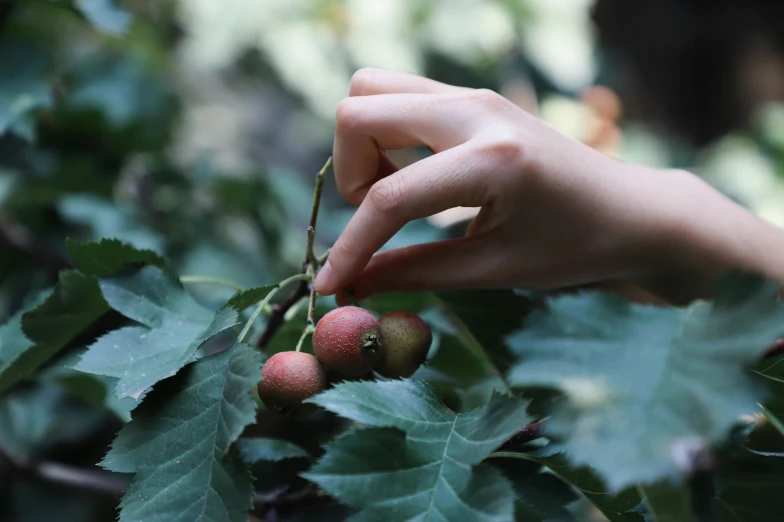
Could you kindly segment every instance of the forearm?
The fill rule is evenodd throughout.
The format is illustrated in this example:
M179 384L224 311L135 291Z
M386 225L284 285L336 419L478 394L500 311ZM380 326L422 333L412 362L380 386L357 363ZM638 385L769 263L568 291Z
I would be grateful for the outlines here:
M670 170L661 172L664 182L679 187L661 200L663 207L660 215L669 217L662 221L664 229L659 246L669 259L659 271L644 276L640 282L643 287L673 303L682 303L692 299L710 297L718 278L729 270L736 269L757 273L784 282L784 230L757 217L751 212L725 196L696 176L685 171Z

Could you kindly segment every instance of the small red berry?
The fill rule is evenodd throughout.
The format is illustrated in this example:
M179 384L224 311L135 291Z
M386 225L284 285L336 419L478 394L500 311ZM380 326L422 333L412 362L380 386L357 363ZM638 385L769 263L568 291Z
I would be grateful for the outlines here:
M381 354L381 332L378 320L372 313L362 308L354 306L345 306L333 310L324 315L318 323L313 336L314 353L325 366L346 377L359 377L373 369Z
M277 353L269 358L262 368L262 378L258 386L259 397L267 408L285 413L290 413L302 410L302 401L323 391L327 385L327 378L324 370L317 358L310 354L291 351Z
M392 311L382 316L379 321L384 342L384 349L376 368L377 373L390 378L403 378L410 377L425 360L432 341L432 333L430 328L418 315L405 311Z

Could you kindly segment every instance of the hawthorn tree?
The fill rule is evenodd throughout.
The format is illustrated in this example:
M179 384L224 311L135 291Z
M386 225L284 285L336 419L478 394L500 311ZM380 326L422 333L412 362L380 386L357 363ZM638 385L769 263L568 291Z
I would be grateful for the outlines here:
M49 65L58 42L28 38L43 18L113 32L128 24L128 15L108 2L34 2L0 10L2 61L13 64L15 75L0 77L2 309L7 318L0 327L0 503L9 519L200 521L290 520L557 521L607 519L611 521L778 521L784 511L784 360L778 339L784 335L784 308L777 284L751 274L726 274L712 299L677 308L634 304L612 294L587 291L555 297L516 289L377 296L357 304L367 319L360 334L346 337L374 349L398 343L413 360L375 354L349 375L321 366L328 357L313 338L323 317L335 317L336 302L313 293L311 281L330 251L320 227L339 227L341 213L320 202L331 177L328 162L307 187L279 185L284 178L255 173L239 179L179 171L166 157L176 105L155 72L118 60L106 45L82 63L76 55ZM302 381L318 384L291 403L265 402L264 369L287 382L288 361L277 371L269 362L287 352L280 360L308 361ZM412 242L448 233L416 222L402 231ZM112 95L124 85L131 111L124 114ZM95 67L108 54L117 67ZM326 321L339 334L344 323Z

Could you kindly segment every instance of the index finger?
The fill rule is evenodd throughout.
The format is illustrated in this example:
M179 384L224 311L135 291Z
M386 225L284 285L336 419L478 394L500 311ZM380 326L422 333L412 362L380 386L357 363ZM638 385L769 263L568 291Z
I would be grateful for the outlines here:
M369 95L403 93L435 94L464 91L472 89L447 84L417 75L387 70L370 68L364 68L355 72L350 83L349 96L365 96Z
M332 248L327 261L315 281L316 290L323 295L333 294L353 281L362 271L372 256L398 231L409 221L425 217L455 206L483 206L489 197L485 177L479 176L473 171L476 167L463 159L471 146L467 144L423 160L403 169L374 185Z

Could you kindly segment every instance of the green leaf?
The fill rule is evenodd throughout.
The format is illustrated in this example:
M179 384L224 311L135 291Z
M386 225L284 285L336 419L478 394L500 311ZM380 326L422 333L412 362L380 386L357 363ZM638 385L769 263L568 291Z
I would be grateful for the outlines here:
M162 237L143 224L138 222L134 213L116 202L87 194L67 194L56 202L58 213L70 223L90 228L92 231L91 238L97 240L104 238L111 238L125 242L138 249L162 250L164 243Z
M644 501L652 520L658 522L666 522L674 519L680 522L699 522L692 511L691 494L689 489L682 484L672 484L668 482L660 482L655 484L638 486L638 490Z
M528 462L509 459L495 459L490 463L502 470L504 476L511 481L517 496L517 502L515 512L517 522L533 522L556 521L560 522L573 521L574 517L567 511L566 506L574 502L579 498L571 487L556 475L543 470L541 465L532 461Z
M477 352L476 345L472 339L452 333L445 333L436 329L431 356L420 371L422 378L440 389L444 388L450 395L454 393L460 404L449 404L463 412L487 404L494 391L506 389L506 385L489 362L484 352Z
M49 63L49 58L43 50L26 43L7 40L0 44L0 57L2 57L2 70L14 72L10 74L3 74L0 78L0 136L9 130L14 130L23 137L31 139L31 131L32 123L29 119L32 111L40 107L49 107L52 102L51 92L45 76Z
M755 411L762 391L746 368L757 362L784 327L784 308L777 298L777 285L773 282L756 287L753 292L737 292L738 300L723 300L715 305L699 301L687 309L661 308L630 304L615 295L593 293L552 299L547 310L534 311L525 328L508 339L520 362L509 371L508 380L519 387L552 387L564 395L554 408L547 428L559 440L574 463L593 466L615 491L636 483L653 483L665 478L677 482L693 466L688 455L724 440L739 416Z
M34 460L42 455L46 450L59 444L74 443L90 436L104 424L107 419L103 412L90 406L85 402L57 387L49 384L37 384L15 388L7 393L0 402L0 438L3 450L21 460Z
M100 375L96 375L79 372L71 368L79 361L79 354L73 353L65 356L55 365L49 366L39 373L38 378L43 381L53 384L67 391L88 403L105 409L111 412L124 422L129 422L131 418L130 412L137 406L143 397L136 400L129 397L121 399L117 399L113 391L117 384L117 379Z
M250 473L243 464L231 459L227 453L230 446L255 419L255 403L250 392L259 380L261 363L257 352L245 344L236 344L224 352L200 359L176 376L161 383L135 411L133 420L120 431L102 465L112 471L136 473L121 503L120 522L142 520L155 522L184 521L245 522L251 503L252 486Z
M53 291L44 299L38 298L39 305L22 315L18 314L0 329L0 392L12 384L30 375L67 345L80 333L109 309L103 298L95 280L74 271L62 271L59 276L59 280Z
M173 375L189 362L201 344L213 336L237 323L237 314L232 308L224 308L214 313L203 308L187 294L175 276L154 266L145 266L131 274L101 279L99 284L104 297L113 309L142 325L125 327L109 332L93 344L74 368L83 372L119 378L115 391L118 398L131 397L137 400L142 393L157 382Z
M519 452L497 452L493 456L534 462L545 466L561 479L575 487L611 522L643 522L643 516L632 511L640 504L641 500L639 493L635 487L630 487L616 494L611 491L600 477L589 466L574 467L562 453L554 453L550 446L529 453Z
M525 411L526 401L496 395L488 405L470 412L457 415L445 408L432 388L421 382L403 380L376 382L345 382L309 400L339 415L374 428L353 431L328 445L324 457L304 476L347 505L361 509L355 520L510 520L513 512L514 493L510 484L496 468L479 465L490 453L530 420Z
M22 325L26 335L40 347L45 347L49 350L58 349L64 346L89 325L109 309L95 280L76 271L62 271L53 292L43 303L24 315Z
M129 266L142 265L152 265L164 268L166 264L163 258L153 251L139 249L115 239L103 239L99 242L79 242L67 239L66 243L71 256L80 271L86 274L98 277L103 277L113 275Z
M20 373L16 366L19 364L19 359L22 355L33 347L34 343L27 338L22 329L22 316L27 309L22 309L0 327L0 392L6 389L21 378ZM36 306L45 299L49 292L47 291L41 294L31 303L31 307Z
M380 316L392 311L399 310L404 310L418 314L423 312L438 305L439 301L436 295L431 293L424 292L422 293L390 293L373 296L362 302L362 306L371 310Z
M108 34L115 35L121 35L126 31L131 22L131 18L130 14L118 7L114 0L76 0L75 4L89 22L98 29Z
M292 314L275 333L265 348L265 352L270 355L283 351L289 351L295 348L304 328L307 326L307 307L306 306L299 306L295 314ZM322 303L317 302L315 314L316 321L332 309L326 306ZM312 336L308 336L305 340L300 351L313 354Z
M448 308L450 314L460 321L482 347L494 364L504 371L515 361L505 342L505 337L521 327L525 319L533 310L534 303L530 298L509 290L475 290L473 291L458 291L442 292L436 295Z
M295 444L286 440L257 437L252 438L243 438L238 441L237 445L243 460L246 464L251 465L263 460L277 462L285 459L296 458L308 458L309 454L306 450Z
M784 356L768 358L760 362L754 370L758 374L765 378L771 393L771 395L763 408L765 415L776 429L784 436Z
M720 522L778 522L784 510L784 456L763 455L755 452L744 450L717 481L720 490L716 500L716 507Z
M504 342L504 337L520 327L525 317L532 309L531 300L511 291L493 290L443 292L433 296L440 304L446 320L436 322L435 327L443 333L438 347L427 365L427 370L437 370L441 375L426 376L429 380L438 381L444 376L452 377L462 384L453 390L465 406L472 407L485 402L494 390L508 393L509 389L502 374L514 360Z
M252 306L257 304L273 290L278 287L275 285L265 285L267 286L256 287L240 291L234 294L229 300L224 307L232 307L239 313Z

